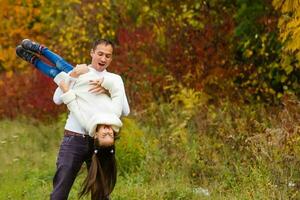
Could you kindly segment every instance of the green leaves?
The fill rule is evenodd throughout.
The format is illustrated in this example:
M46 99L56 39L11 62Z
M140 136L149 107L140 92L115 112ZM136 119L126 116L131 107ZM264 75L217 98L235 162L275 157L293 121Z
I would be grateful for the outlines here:
M236 84L241 86L244 91L244 94L250 98L263 99L264 101L277 102L286 91L298 91L299 87L297 83L300 80L297 78L298 68L298 62L295 56L289 52L295 51L298 47L298 37L295 41L291 36L297 32L292 33L289 31L283 33L282 29L277 29L277 22L282 25L282 20L276 21L277 14L270 3L256 0L254 1L241 0L236 2L239 8L235 17L237 24L235 29L236 45L235 49L236 51L237 64L239 67L241 73L236 80ZM286 5L291 6L291 1L281 1L289 4L279 5L278 1L276 3L277 8L288 9ZM287 11L290 13L295 12L295 4L293 4L294 8L292 7ZM292 26L298 26L295 24L289 24L290 30Z

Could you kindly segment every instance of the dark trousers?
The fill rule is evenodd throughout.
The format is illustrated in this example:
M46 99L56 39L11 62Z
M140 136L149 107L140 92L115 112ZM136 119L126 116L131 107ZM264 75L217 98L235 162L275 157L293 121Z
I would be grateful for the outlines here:
M67 136L65 135L61 144L56 164L57 168L53 181L53 190L51 194L51 200L67 200L70 191L78 172L82 165L85 161L88 167L89 168L91 162L91 158L93 153L93 138L86 136L85 137L79 136Z

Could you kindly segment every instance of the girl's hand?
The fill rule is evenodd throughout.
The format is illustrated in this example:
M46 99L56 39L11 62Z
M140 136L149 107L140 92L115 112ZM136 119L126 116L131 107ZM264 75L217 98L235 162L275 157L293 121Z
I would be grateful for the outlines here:
M70 76L76 78L81 75L87 73L89 70L87 65L85 64L78 64L80 65L76 65L76 66L70 74Z
M67 82L66 84L64 80L60 82L59 85L60 89L64 92L62 93L65 93L69 91L69 85Z

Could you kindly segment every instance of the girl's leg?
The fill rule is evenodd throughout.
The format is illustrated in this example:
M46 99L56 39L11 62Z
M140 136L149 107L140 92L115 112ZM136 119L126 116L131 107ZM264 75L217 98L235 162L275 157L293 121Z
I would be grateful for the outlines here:
M41 45L28 39L24 39L21 44L22 44L22 47L26 49L42 55L44 56L54 64L58 69L67 73L73 69L72 65L67 62L61 57L48 49L48 48Z
M56 68L58 68L58 69L67 73L71 71L72 69L73 71L73 66L64 60L63 58L51 51L47 48L46 47L42 50L41 55L43 55L44 56L53 63L55 64Z
M26 61L32 64L39 70L46 75L52 78L53 78L62 71L58 69L47 64L42 61L35 55L31 52L26 50L21 46L17 46L16 50L16 54L21 58Z
M62 71L57 68L51 66L45 63L38 58L37 58L33 64L37 69L43 73L51 78L55 78L57 74L58 74Z

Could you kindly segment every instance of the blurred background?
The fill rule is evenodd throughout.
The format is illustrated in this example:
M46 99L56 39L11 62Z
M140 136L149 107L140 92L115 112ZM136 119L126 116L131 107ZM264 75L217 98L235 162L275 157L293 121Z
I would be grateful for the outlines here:
M66 107L53 104L52 96L56 87L52 80L44 76L28 63L16 57L15 48L25 37L43 44L63 57L73 65L90 62L91 43L98 38L109 38L116 44L113 61L107 70L121 75L124 81L132 115L125 118L120 139L117 143L118 181L112 196L113 200L168 199L300 199L300 100L300 2L293 0L189 0L182 1L168 0L163 1L151 0L69 0L63 1L37 0L0 0L0 191L0 199L49 199L57 154L67 114ZM86 172L83 168L70 194L70 199L78 199L78 191Z

